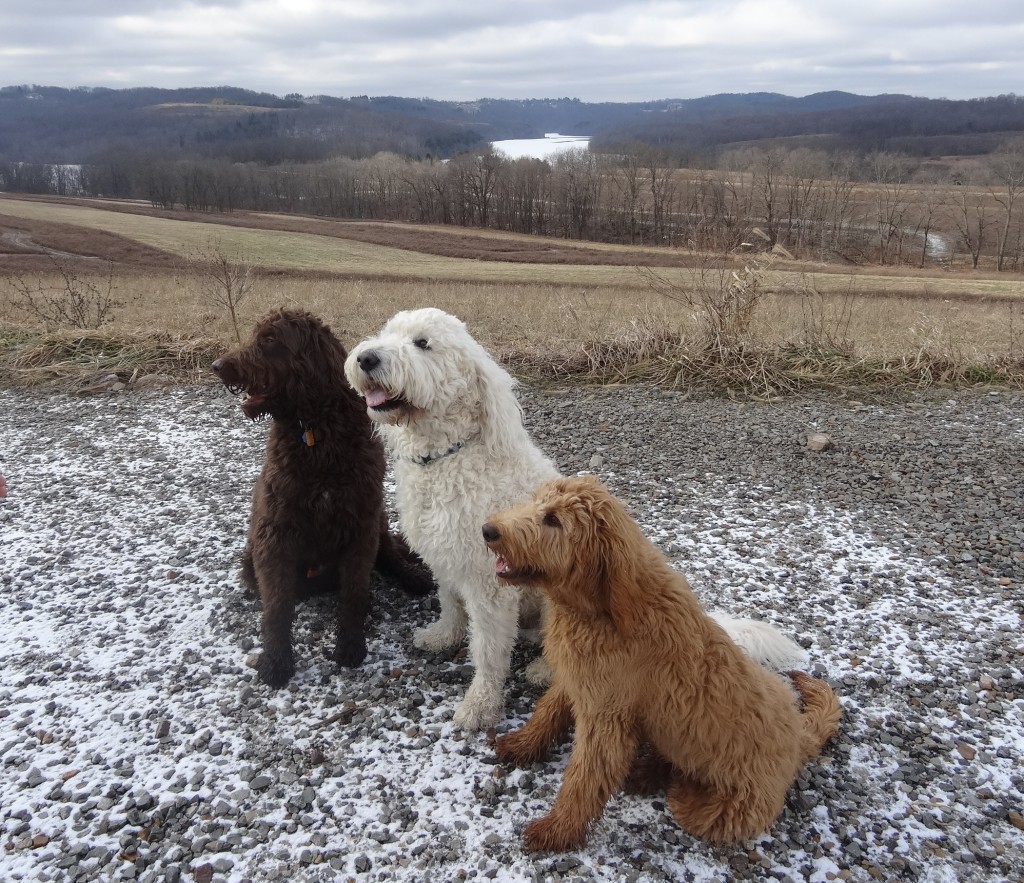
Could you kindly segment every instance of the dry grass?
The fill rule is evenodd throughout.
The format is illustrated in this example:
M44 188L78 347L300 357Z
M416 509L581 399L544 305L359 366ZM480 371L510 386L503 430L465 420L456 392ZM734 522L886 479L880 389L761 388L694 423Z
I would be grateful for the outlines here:
M0 359L0 379L22 385L54 384L74 387L83 379L115 374L127 381L148 374L163 374L183 380L195 380L204 376L210 363L223 349L219 341L210 338L190 337L185 338L157 332L138 332L127 334L105 329L96 331L62 331L43 334L0 337L5 358Z
M855 384L994 383L1024 386L1024 303L1019 275L840 273L780 259L760 275L758 302L726 358L708 356L700 297L668 298L651 289L635 265L609 263L554 264L470 259L412 250L413 246L458 252L456 231L388 224L348 225L311 219L277 219L283 225L307 225L308 230L250 229L235 215L228 224L106 211L99 205L81 206L0 198L0 229L19 230L18 251L0 255L0 367L6 382L37 382L140 369L194 378L234 337L229 314L212 304L200 278L179 258L213 248L259 266L250 296L241 306L239 324L243 335L269 308L297 305L323 316L348 347L377 330L397 310L432 305L461 316L483 342L516 369L543 377L581 377L604 382L647 379L679 387L703 386L745 395L770 395L814 386ZM14 307L10 274L44 276L51 264L45 257L25 253L24 232L37 247L94 256L75 265L79 273L102 272L99 257L117 261L114 296L127 305L100 334L45 334ZM462 246L482 256L495 250L528 248L539 255L546 240L467 230ZM677 263L656 271L681 291L695 291L704 256L665 250ZM638 250L569 245L555 259L573 251L582 262L599 252L623 261L643 259ZM363 239L391 237L402 249L342 237L357 226ZM740 258L721 267L744 267Z

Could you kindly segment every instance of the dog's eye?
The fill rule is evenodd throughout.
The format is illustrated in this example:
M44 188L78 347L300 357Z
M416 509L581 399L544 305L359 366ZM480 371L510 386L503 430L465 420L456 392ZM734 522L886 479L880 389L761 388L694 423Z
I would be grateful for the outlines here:
M263 343L268 345L272 345L276 343L276 336L273 334L266 334L263 338Z
M422 350L430 350L429 341L426 337L420 337L413 340L413 344L418 348Z
M554 512L547 512L543 518L543 522L546 526L560 528L561 524L557 516Z

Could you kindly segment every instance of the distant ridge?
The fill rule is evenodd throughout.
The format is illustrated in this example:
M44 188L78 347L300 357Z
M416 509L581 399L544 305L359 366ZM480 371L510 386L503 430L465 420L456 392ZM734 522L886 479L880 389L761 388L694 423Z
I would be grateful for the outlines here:
M411 157L447 157L492 141L543 137L545 132L581 132L593 135L593 149L613 149L624 142L640 142L680 156L711 156L728 144L812 138L815 146L860 151L881 149L900 150L921 156L986 152L1008 136L1024 132L1024 99L1012 95L956 101L891 94L864 96L838 90L798 97L766 92L718 94L689 99L664 99L642 102L585 102L568 97L513 100L483 98L461 102L391 96L280 96L228 86L180 89L133 88L125 89L23 85L0 88L0 161L83 164L112 151L215 157L237 162L276 163L318 160L340 155L362 158L384 150Z

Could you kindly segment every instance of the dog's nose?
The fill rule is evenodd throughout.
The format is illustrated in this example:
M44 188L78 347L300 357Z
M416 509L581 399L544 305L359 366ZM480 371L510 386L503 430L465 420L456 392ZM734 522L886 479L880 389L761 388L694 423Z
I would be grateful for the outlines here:
M374 350L369 350L357 356L357 361L364 373L369 373L379 366L381 361L379 356Z
M212 362L211 367L214 372L219 374L222 370L225 363L223 359L217 359Z
M500 539L500 532L495 526L488 522L483 525L482 531L483 537L486 542L493 542Z

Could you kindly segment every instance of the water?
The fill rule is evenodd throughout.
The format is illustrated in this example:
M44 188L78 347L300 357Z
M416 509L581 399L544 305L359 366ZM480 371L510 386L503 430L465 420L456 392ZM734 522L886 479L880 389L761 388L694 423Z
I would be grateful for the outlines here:
M575 149L588 149L591 136L581 136L561 135L557 133L547 133L544 138L534 139L515 139L492 142L491 146L496 151L511 159L528 158L534 158L546 160L551 159L560 153Z

